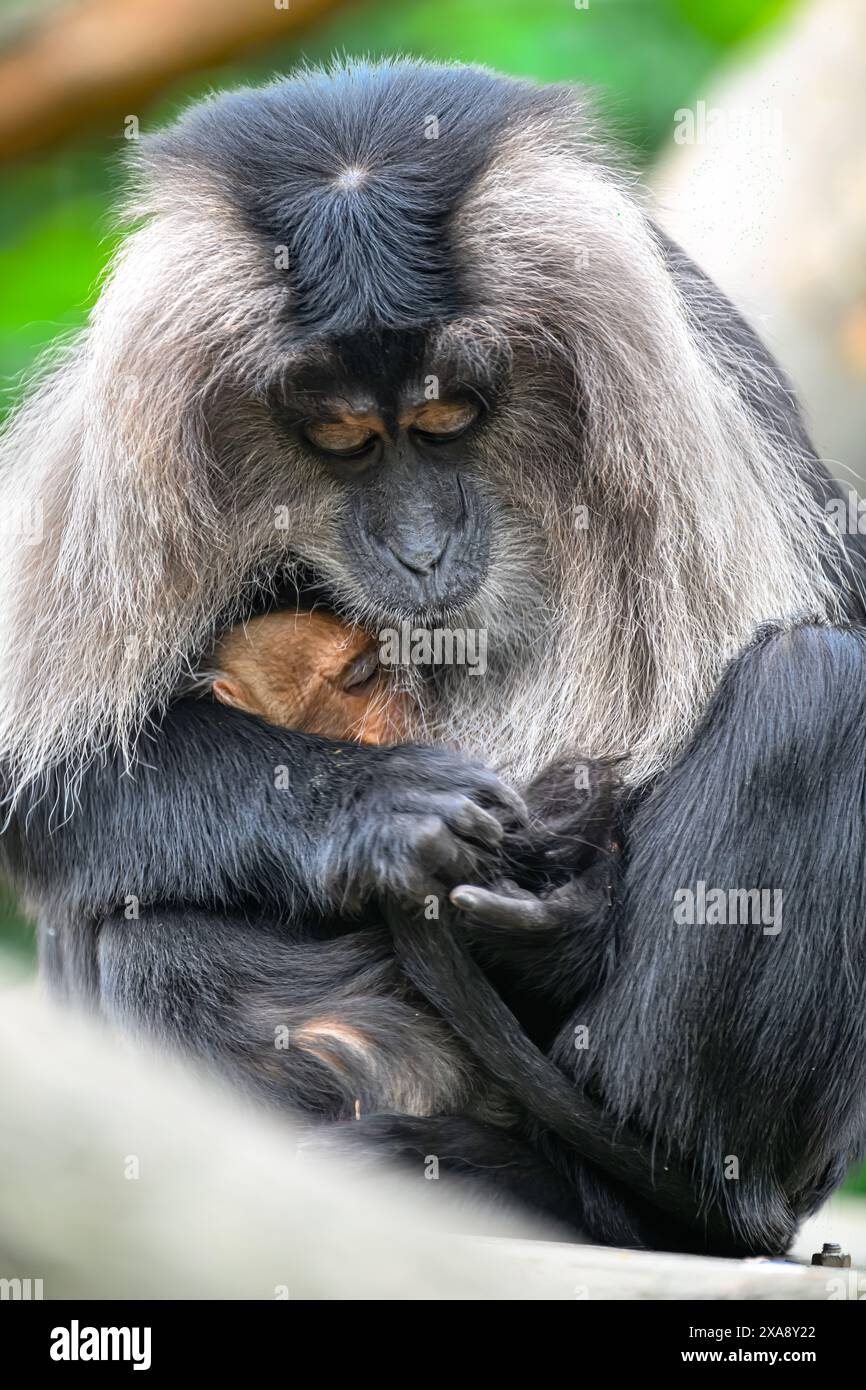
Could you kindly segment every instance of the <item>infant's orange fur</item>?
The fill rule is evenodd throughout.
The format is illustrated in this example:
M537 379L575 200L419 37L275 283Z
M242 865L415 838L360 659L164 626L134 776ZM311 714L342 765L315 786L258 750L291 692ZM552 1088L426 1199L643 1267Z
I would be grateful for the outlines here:
M214 652L214 666L219 673L213 683L213 693L219 701L261 716L275 724L336 739L373 744L399 743L405 736L405 704L389 687L387 679L379 665L375 640L361 630L347 626L327 612L280 611L256 618L227 632Z

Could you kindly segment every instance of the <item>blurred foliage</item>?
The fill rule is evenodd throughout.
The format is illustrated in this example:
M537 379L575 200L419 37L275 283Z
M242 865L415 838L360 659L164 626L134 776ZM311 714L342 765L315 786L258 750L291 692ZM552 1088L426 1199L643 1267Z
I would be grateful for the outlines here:
M24 959L33 958L33 937L31 927L16 913L14 897L10 890L0 886L0 935L2 939L0 953L0 972Z
M669 136L675 109L695 102L711 73L740 45L775 23L796 0L589 0L588 9L578 9L568 0L368 0L332 14L299 42L287 43L177 83L141 117L143 130L170 118L181 106L215 88L267 80L302 61L325 62L334 54L409 55L477 63L520 75L585 83L597 89L605 118L639 163L646 163ZM0 310L0 410L18 395L21 377L46 345L82 324L95 297L99 277L116 242L110 210L122 182L122 112L114 132L96 132L87 141L3 173L0 206L0 253L2 260ZM5 952L18 957L33 950L30 935L6 894L0 896L0 939ZM866 1194L866 1167L848 1186ZM15 0L0 0L1 11Z

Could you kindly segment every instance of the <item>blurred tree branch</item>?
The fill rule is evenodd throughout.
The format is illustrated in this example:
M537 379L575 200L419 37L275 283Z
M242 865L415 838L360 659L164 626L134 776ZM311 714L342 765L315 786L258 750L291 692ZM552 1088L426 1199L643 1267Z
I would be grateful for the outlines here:
M183 74L229 59L256 45L285 40L335 7L339 0L71 0L67 3L45 5L38 13L17 11L5 17L0 39L0 161L6 162L45 149L90 126L112 120L120 131L123 119Z

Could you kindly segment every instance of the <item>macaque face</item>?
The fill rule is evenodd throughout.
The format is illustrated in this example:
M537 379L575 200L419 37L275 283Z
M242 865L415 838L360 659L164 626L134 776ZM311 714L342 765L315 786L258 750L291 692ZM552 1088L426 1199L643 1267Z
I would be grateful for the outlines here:
M394 744L406 737L406 711L403 697L391 689L379 663L375 640L360 629L348 627L328 612L281 611L255 618L228 631L215 651L214 666L220 672L212 685L214 696L222 702L258 715L277 725L340 740L352 740L368 744Z
M482 484L484 465L478 447L494 408L494 385L481 371L427 347L424 333L383 329L319 342L311 358L276 367L266 393L279 436L288 441L294 458L303 457L307 474L328 501L332 526L329 544L339 556L340 579L377 627L392 626L397 618L422 614L426 623L453 617L476 599L488 574L496 506L493 490ZM426 399L427 379L437 382L438 397Z

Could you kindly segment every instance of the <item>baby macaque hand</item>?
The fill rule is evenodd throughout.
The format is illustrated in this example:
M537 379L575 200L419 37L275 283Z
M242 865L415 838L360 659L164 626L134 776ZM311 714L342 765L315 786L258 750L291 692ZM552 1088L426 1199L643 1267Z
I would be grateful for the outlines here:
M500 871L495 880L482 885L462 884L453 889L450 901L464 914L468 926L482 933L496 930L535 931L578 926L606 912L612 900L619 845L615 839L617 816L617 790L612 768L596 758L578 764L588 776L577 789L574 762L563 760L550 765L527 789L528 821L509 829L503 839Z
M571 877L564 883L540 893L533 893L510 879L502 879L490 888L473 885L459 885L450 893L450 901L466 916L468 925L489 929L548 930L554 928L577 926L608 907L611 899L611 871L607 864L599 862L585 873Z

